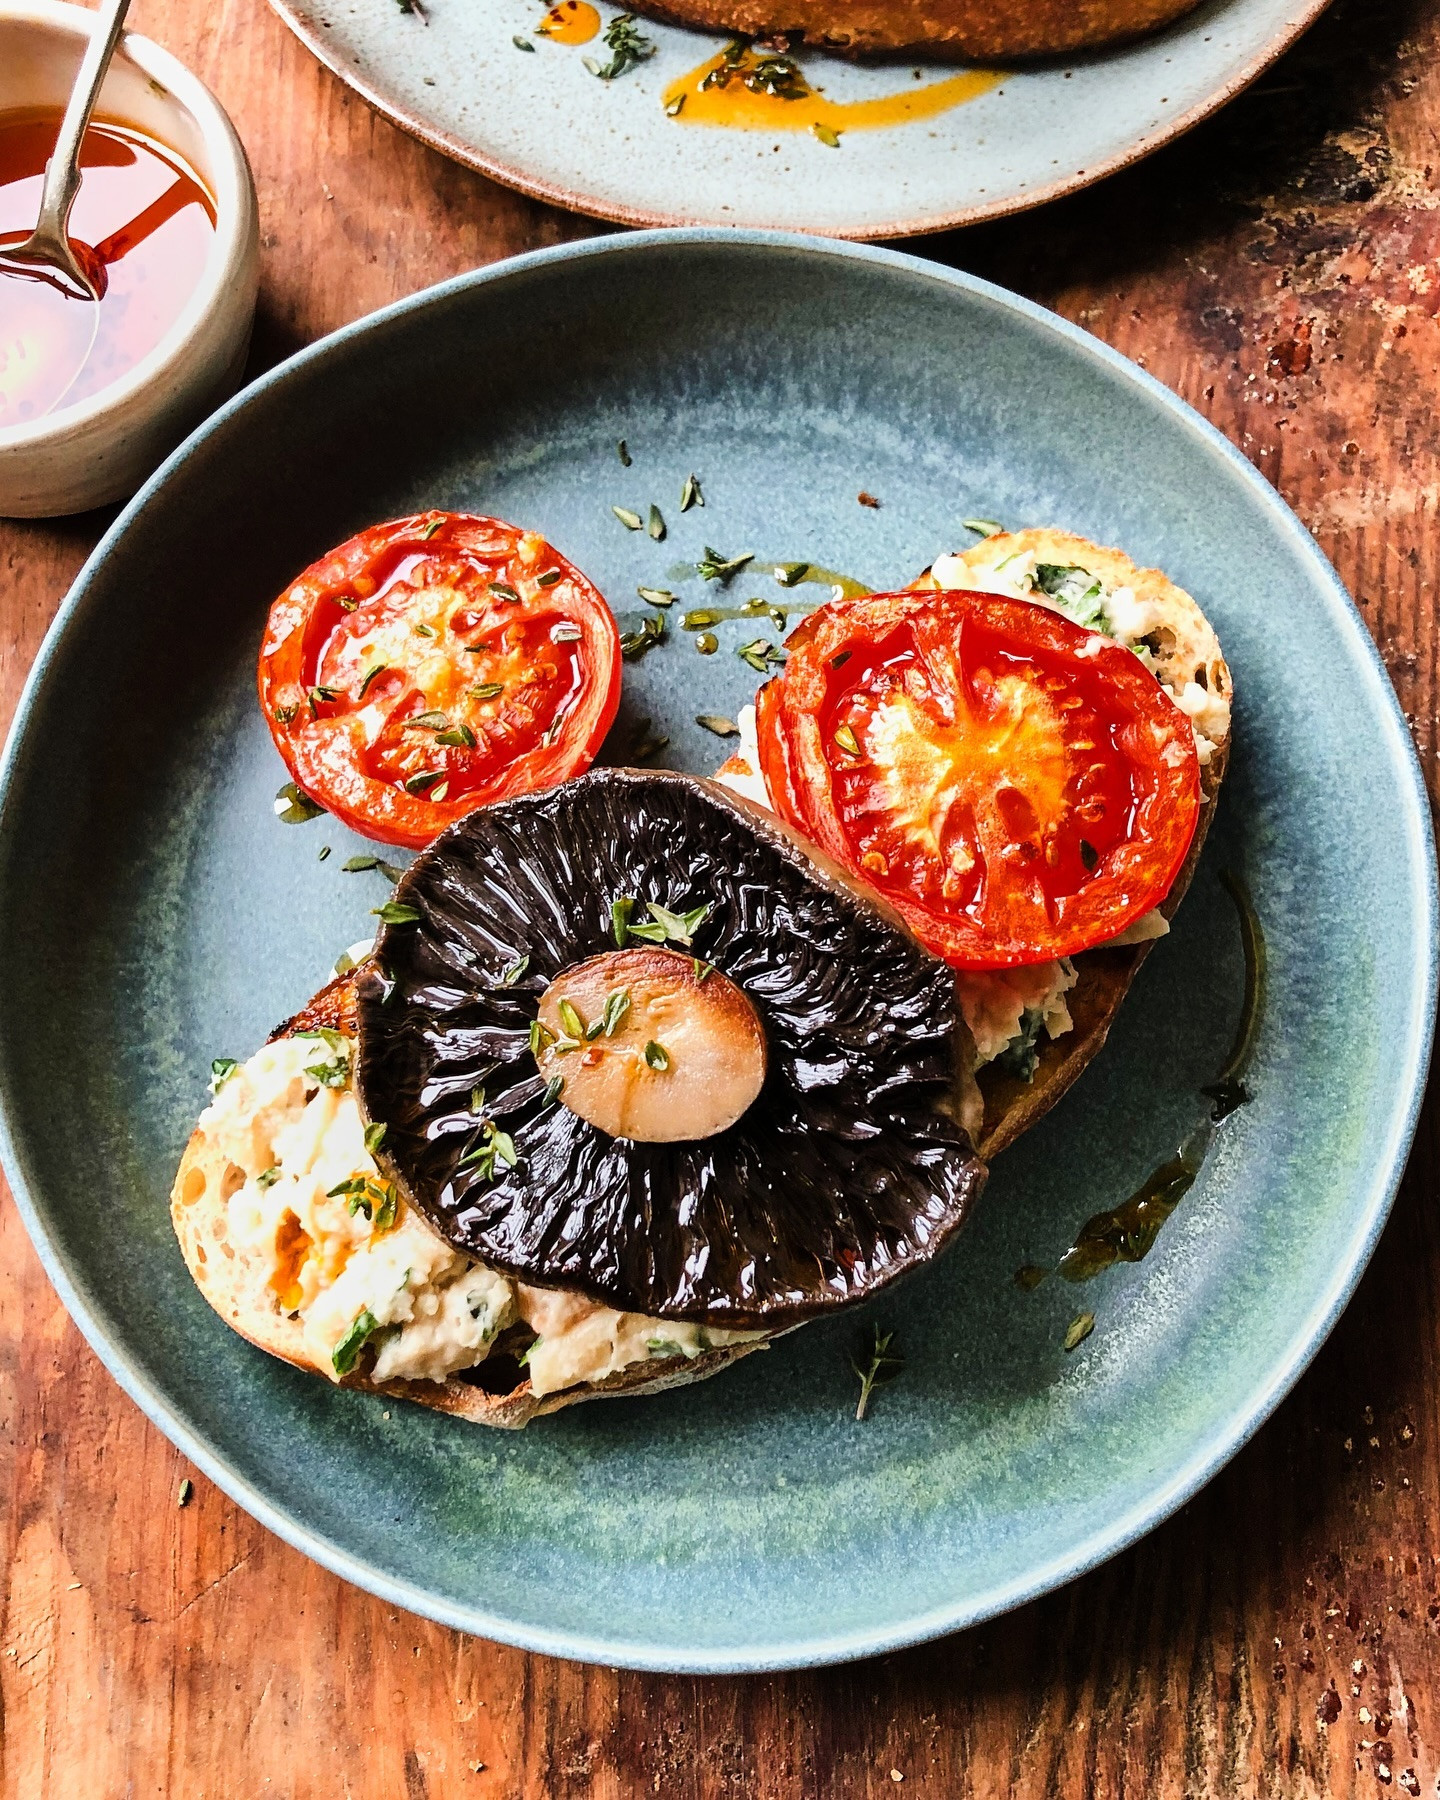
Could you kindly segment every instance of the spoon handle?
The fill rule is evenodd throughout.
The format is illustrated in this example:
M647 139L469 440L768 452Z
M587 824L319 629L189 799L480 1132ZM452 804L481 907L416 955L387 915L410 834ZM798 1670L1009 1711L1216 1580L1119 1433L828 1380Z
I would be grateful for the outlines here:
M55 148L47 165L40 203L37 232L48 232L63 245L68 242L68 217L80 184L79 156L82 140L121 31L131 0L102 0L63 118Z

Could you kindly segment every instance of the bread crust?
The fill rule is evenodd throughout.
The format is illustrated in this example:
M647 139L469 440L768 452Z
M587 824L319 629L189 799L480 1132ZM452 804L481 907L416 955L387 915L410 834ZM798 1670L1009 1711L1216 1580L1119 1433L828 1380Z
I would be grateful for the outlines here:
M807 46L852 56L924 56L947 60L993 62L1052 55L1119 42L1155 31L1192 10L1197 0L635 0L633 10L660 21L705 31L769 39L788 38L794 47Z

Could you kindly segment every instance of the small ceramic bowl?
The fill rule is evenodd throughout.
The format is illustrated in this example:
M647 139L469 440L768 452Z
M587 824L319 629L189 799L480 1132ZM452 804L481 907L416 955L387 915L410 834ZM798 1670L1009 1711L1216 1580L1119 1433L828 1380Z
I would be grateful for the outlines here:
M96 108L96 118L133 127L177 152L207 186L217 209L215 240L200 284L164 339L125 376L85 399L32 423L0 429L0 516L39 517L77 512L131 495L179 441L239 382L248 346L258 284L258 217L254 186L246 155L229 118L209 90L163 48L128 32L117 50ZM64 105L96 15L81 7L50 0L0 0L0 112Z

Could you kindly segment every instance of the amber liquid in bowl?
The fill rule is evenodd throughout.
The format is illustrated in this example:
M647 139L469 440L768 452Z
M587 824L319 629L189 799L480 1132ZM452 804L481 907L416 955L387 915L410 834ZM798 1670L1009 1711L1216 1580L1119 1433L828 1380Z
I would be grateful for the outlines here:
M28 424L88 398L123 377L163 340L199 284L215 237L215 203L200 181L174 152L127 125L91 123L81 153L82 182L70 218L70 237L91 250L104 267L107 285L99 305L69 297L50 282L0 269L0 429ZM23 241L35 224L45 166L57 139L61 115L59 108L0 114L0 248Z

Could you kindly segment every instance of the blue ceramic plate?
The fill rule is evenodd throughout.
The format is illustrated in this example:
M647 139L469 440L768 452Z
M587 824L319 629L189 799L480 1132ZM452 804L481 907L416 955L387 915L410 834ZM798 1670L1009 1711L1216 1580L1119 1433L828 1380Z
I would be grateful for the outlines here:
M539 254L438 287L308 349L236 400L181 449L109 532L60 614L26 693L5 770L0 829L0 1074L7 1169L46 1265L86 1335L133 1397L220 1485L295 1545L393 1602L489 1637L608 1663L721 1672L850 1658L955 1629L1060 1583L1135 1538L1194 1492L1276 1406L1334 1322L1379 1234L1409 1142L1432 1033L1436 901L1428 811L1408 736L1369 637L1313 542L1252 467L1167 392L1086 334L986 284L905 257L792 238L696 233L622 237ZM222 1326L191 1285L169 1231L166 1193L216 1054L244 1055L318 984L386 892L379 875L341 872L354 843L327 818L288 828L271 811L283 772L254 703L253 661L269 600L303 564L365 523L427 505L489 510L540 528L596 578L624 614L639 582L702 595L689 565L704 549L757 552L757 574L734 593L783 597L761 571L772 559L810 559L878 585L899 583L960 539L966 515L1063 524L1163 566L1200 598L1221 633L1239 693L1234 761L1217 826L1175 930L1150 958L1104 1053L1063 1105L1003 1160L957 1249L869 1313L801 1331L714 1381L658 1398L581 1407L510 1436L326 1386L256 1352ZM1022 1293L1013 1271L1056 1261L1083 1219L1130 1194L1197 1121L1241 1008L1240 934L1216 871L1243 869L1270 942L1269 994L1245 1107L1226 1122L1202 1175L1146 1259L1075 1289L1056 1278ZM735 622L710 658L681 635L626 670L626 703L610 753L621 758L645 716L671 741L661 760L704 771L724 752L692 717L737 709L755 680L733 651L754 629ZM896 1329L906 1366L859 1425L850 1353L861 1327ZM658 501L670 525L663 545L622 529L609 508ZM1070 1355L1061 1344L1080 1310L1094 1311L1094 1334ZM693 470L707 503L681 516L675 502Z
M1000 82L956 80L955 66L901 62L861 65L813 52L798 58L808 80L837 106L838 145L823 143L803 127L804 105L777 101L769 130L706 125L693 99L674 117L665 108L676 83L717 57L726 39L640 20L655 55L615 80L598 81L585 62L610 58L600 43L568 48L533 35L545 0L424 0L414 9L386 0L271 0L277 11L318 58L382 113L439 150L537 198L632 225L702 224L814 231L858 239L888 238L945 229L1022 210L1087 185L1147 154L1207 117L1265 70L1324 9L1329 0L1206 0L1170 29L1129 45L1010 71ZM911 121L873 129L856 109L900 98L918 109Z

